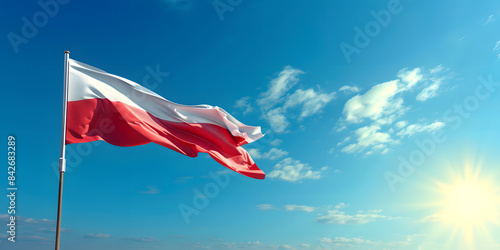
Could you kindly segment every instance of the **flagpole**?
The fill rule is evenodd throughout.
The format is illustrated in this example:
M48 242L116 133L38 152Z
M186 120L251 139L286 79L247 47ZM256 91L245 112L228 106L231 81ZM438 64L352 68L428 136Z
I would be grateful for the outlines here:
M66 129L67 111L68 86L69 78L69 56L70 52L65 50L64 71L64 86L63 105L62 124L61 147L61 156L59 160L59 173L60 171L59 180L58 208L57 214L56 235L55 250L59 250L60 236L61 213L62 203L63 183L64 173L66 169L65 148Z

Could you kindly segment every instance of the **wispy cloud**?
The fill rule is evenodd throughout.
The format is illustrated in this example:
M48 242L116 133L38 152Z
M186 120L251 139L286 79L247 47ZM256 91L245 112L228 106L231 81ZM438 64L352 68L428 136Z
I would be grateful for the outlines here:
M52 228L41 228L36 231L43 232L56 232L56 228L54 227L50 227ZM71 230L66 228L60 228L60 232L65 233L71 233L76 232L75 230Z
M259 241L255 241L253 242L240 243L230 242L223 242L213 248L216 249L224 248L239 249L288 249L307 248L310 246L307 244L299 244L295 246L287 244L276 245L270 244L265 244Z
M417 100L422 102L426 100L436 96L437 94L437 92L442 82L442 79L438 79L423 89L416 97Z
M275 205L269 204L261 204L257 205L257 208L263 210L271 210L290 211L297 211L312 212L316 210L316 208L314 207L302 205L294 205L296 204L289 205L285 205L281 208L273 206Z
M160 190L157 188L153 186L147 186L146 188L150 189L146 191L140 191L139 193L155 194L160 193Z
M16 228L22 229L23 233L22 235L16 235L16 239L30 241L44 241L47 239L34 234L39 234L46 235L54 233L56 230L56 221L47 219L38 219L22 216L16 216L15 224ZM9 220L10 215L6 214L0 214L0 223L5 225L9 223L10 219ZM66 228L61 228L61 233L73 233L77 231L71 230Z
M407 126L408 122L409 121L403 120L401 121L399 121L395 123L394 127L397 129L402 129L402 128Z
M269 178L276 178L290 182L296 182L300 181L304 179L319 179L324 171L328 168L324 167L319 170L313 170L308 164L302 163L300 161L289 158L285 158L275 165L272 171L268 175Z
M441 63L440 65L439 65L434 68L430 69L430 74L436 74L443 71L445 69Z
M493 14L492 14L487 17L485 23L484 21L484 25L491 23L491 22L495 21L495 19Z
M287 128L289 127L290 123L284 113L284 112L283 108L279 107L271 110L263 114L263 118L267 120L273 130L277 133L281 133L286 132Z
M247 150L250 155L255 159L265 159L276 160L285 156L289 154L288 152L280 149L274 148L272 148L266 152L261 152L260 149L256 148L251 148Z
M449 79L449 76L443 76L443 72L447 71L441 64L428 70L425 70L419 67L412 69L404 68L397 73L397 79L377 84L372 87L364 93L358 94L347 101L344 106L343 111L343 116L338 122L336 127L337 132L341 132L348 129L351 125L358 127L350 131L343 141L337 143L337 146L341 146L344 153L365 153L365 155L371 154L376 152L384 154L390 151L391 146L399 144L399 140L393 138L395 129L400 129L407 126L408 122L404 121L395 122L406 114L410 110L410 106L406 106L404 99L415 90L420 90L419 94L415 97L418 101L423 102L438 95L438 91L445 79ZM430 132L430 127L426 127L419 130L422 132ZM347 145L343 145L352 138L356 140Z
M260 204L256 206L258 207L256 208L263 210L269 210L278 209L275 207L271 204Z
M376 246L377 248L384 249L391 249L395 248L400 249L400 247L406 247L418 243L415 241L423 235L419 235L416 234L412 235L408 235L404 237L404 240L400 241L391 241L387 242L381 241L375 241L364 239L361 236L349 238L345 237L324 237L320 239L320 243L321 249L345 249L349 248L362 249L371 249Z
M368 240L365 240L360 237L347 238L343 237L336 237L332 239L330 238L323 237L321 240L321 242L328 243L332 243L349 244L353 244L362 245L366 244L371 245L378 245L379 243Z
M304 73L303 71L294 68L290 66L286 66L278 75L278 77L272 80L267 91L261 94L261 97L257 100L257 104L263 108L264 110L268 110L281 101L281 100L288 90L290 89L299 81L298 76Z
M49 241L49 239L47 238L35 235L19 235L21 236L16 236L17 239L25 241L29 241L42 242Z
M493 51L497 52L497 58L499 58L500 60L500 40L498 41L497 41L494 48L493 47Z
M402 83L406 84L405 88L407 89L411 89L418 83L422 81L424 77L421 72L421 69L418 67L412 70L408 70L407 68L402 69L397 75L401 80Z
M221 247L224 248L260 248L265 246L264 244L258 241L254 241L256 242L238 243L231 242L233 243L225 242L221 243Z
M105 239L110 238L110 235L108 234L102 233L99 233L95 234L87 234L83 237L88 238L92 238Z
M396 219L393 217L387 216L379 214L383 211L381 210L369 210L365 212L363 211L359 211L355 214L347 214L341 210L347 206L343 203L339 203L339 204L335 206L333 210L328 211L325 215L321 215L315 219L317 223L336 224L364 224L372 222L378 219Z
M128 240L138 242L159 242L159 240L152 237L148 237L146 238L125 238Z
M292 120L301 121L307 117L313 116L321 112L324 107L336 97L336 92L325 93L320 90L316 90L312 88L304 89L298 89L292 92L292 88L299 82L298 76L305 73L301 70L290 66L286 66L278 75L276 78L272 79L268 88L265 92L261 93L256 102L260 108L262 113L262 117L268 122L274 132L279 133L285 133L290 126Z
M394 143L397 141L392 140L391 137L388 133L380 132L381 127L377 125L370 125L372 126L367 126L357 129L354 133L356 137L356 142L348 145L343 148L341 152L352 153L359 152L368 147L373 146L373 150L377 150L383 153L387 152L387 143Z
M250 97L243 97L236 101L236 102L234 106L237 108L243 109L243 114L245 115L253 111L253 108L249 101L250 99Z
M342 92L347 95L350 94L359 92L361 90L357 87L355 86L351 86L345 85L341 87L340 86L339 91Z
M316 208L308 206L300 205L285 205L284 207L285 211L298 211L313 212Z
M31 224L50 225L55 224L55 222L54 220L44 219L37 219L21 216L16 216L16 222L26 223ZM0 214L0 221L4 222L5 221L9 221L9 219L10 215L6 214Z
M417 124L413 124L406 127L400 130L397 134L399 136L411 136L417 133L426 132L432 132L442 128L446 125L442 122L437 121L435 122L427 125Z
M281 144L282 142L283 141L279 139L275 139L269 143L271 144L269 145L276 146L277 146Z
M441 214L432 214L434 215L427 216L423 218L416 222L420 222L424 223L429 222L434 222L443 221L444 216Z
M298 88L292 95L289 95L284 105L284 109L292 108L295 107L300 106L301 108L300 118L303 118L314 115L324 108L325 105L335 98L335 93L318 93L312 89L303 90Z
M348 123L359 123L367 119L381 123L386 123L386 120L393 120L395 115L400 114L406 109L402 106L403 100L394 96L399 92L398 87L398 80L395 80L376 85L364 94L362 95L357 95L348 100L345 105L343 112L345 119Z
M189 180L193 179L193 176L181 176L183 177L178 177L176 180L177 183L184 183L188 181Z

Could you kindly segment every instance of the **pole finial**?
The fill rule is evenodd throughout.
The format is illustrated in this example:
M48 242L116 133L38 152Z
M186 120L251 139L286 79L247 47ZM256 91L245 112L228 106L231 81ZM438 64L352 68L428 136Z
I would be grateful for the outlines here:
M64 53L70 54L70 53L67 49Z

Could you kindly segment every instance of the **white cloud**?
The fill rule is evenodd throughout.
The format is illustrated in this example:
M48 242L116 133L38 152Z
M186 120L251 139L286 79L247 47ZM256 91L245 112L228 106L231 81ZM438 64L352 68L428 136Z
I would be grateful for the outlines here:
M403 121L399 121L395 124L395 128L400 129L401 129L406 126L407 126L408 122L409 121L404 120Z
M314 207L302 205L294 205L296 204L288 205L284 205L282 209L280 209L271 204L261 204L257 205L257 208L263 210L272 210L291 211L296 211L313 212L316 208Z
M311 88L307 89L298 89L291 94L292 87L296 85L299 80L298 75L305 73L299 69L295 69L290 66L286 66L278 75L278 77L272 80L267 91L261 93L257 103L262 111L262 116L270 125L273 131L277 133L283 133L288 132L287 129L291 124L289 120L295 119L299 121L307 117L320 113L323 108L336 97L336 92L328 93L322 93ZM295 111L300 109L300 113ZM244 103L239 103L243 106Z
M146 188L150 189L146 191L142 191L138 193L142 193L155 194L160 193L160 190L157 188L153 186L147 186Z
M424 78L419 67L416 68L410 71L407 68L401 69L397 75L399 79L400 78L402 82L406 84L405 89L412 89L416 84L424 79Z
M485 25L490 23L494 21L495 21L494 15L492 14L490 15L489 15L487 19L484 23Z
M45 232L56 232L56 228L54 227L52 228L41 228L36 231ZM60 228L60 232L68 233L72 233L76 232L75 230L71 230L66 228Z
M271 144L269 145L276 146L277 146L281 144L282 142L283 141L279 139L275 139L269 143Z
M249 102L250 97L243 97L236 101L236 102L234 106L237 108L244 109L243 112L244 115L253 111L253 108Z
M422 102L427 100L428 99L436 96L437 95L437 91L443 80L439 79L437 80L436 80L432 83L423 89L416 97L417 100Z
M397 133L398 136L411 136L417 133L424 132L432 132L436 130L440 129L446 125L442 122L437 121L431 124L426 125L418 124L413 124L408 126Z
M497 58L499 58L500 60L500 40L498 41L497 42L493 50L494 52L495 50L498 54L497 53Z
M319 179L323 171L327 169L327 167L324 167L316 171L312 170L312 167L291 158L285 158L275 165L272 171L268 175L269 178L279 178L279 179L291 182L295 182L299 181L303 179Z
M258 241L254 241L256 242L237 243L233 242L230 243L226 242L219 243L214 249L226 248L245 249L264 249L268 250L271 249L290 249L305 248L309 248L309 244L300 244L295 247L291 245L287 244L277 245L269 244L265 244ZM201 245L196 245L193 247L201 247ZM207 247L207 249L211 249L211 247Z
M361 90L357 87L355 86L351 86L345 85L340 88L339 87L339 91L344 92L346 94L350 94L359 92Z
M238 243L231 243L223 242L221 246L223 248L261 248L266 246L262 243L258 241L254 241L256 242Z
M276 208L271 204L260 204L258 205L257 206L258 209L267 210L278 209Z
M283 108L279 107L280 108L276 108L269 111L265 114L263 116L268 122L273 130L277 133L284 133L290 124L288 120L284 114Z
M18 236L16 236L16 240L29 241L33 241L37 242L41 241L41 242L45 241L49 241L49 239L47 238L35 235L26 236L22 235ZM1 239L0 241L1 243Z
M335 92L329 94L323 93L319 94L312 89L302 90L303 89L298 89L291 95L287 99L283 108L285 109L301 105L302 107L300 118L311 116L317 113L328 103L335 98Z
M351 140L351 137L348 136L344 138L341 142L337 143L337 146L343 145L344 144Z
M444 221L445 216L444 216L441 214L435 214L428 216L416 222L423 222L421 223L431 222L435 222Z
M448 71L442 64L428 70L424 70L419 67L410 70L406 68L401 69L397 74L398 79L377 84L364 93L356 95L348 100L345 104L343 110L343 116L336 125L338 133L357 123L359 127L355 129L341 142L337 146L343 145L345 141L351 138L356 138L356 141L344 146L341 151L345 153L352 153L366 151L365 155L369 155L377 152L383 154L390 151L389 145L394 145L399 143L399 141L391 138L395 130L400 130L408 125L408 121L400 121L394 124L396 120L404 115L410 108L404 105L404 99L411 89L419 89L420 91L416 98L418 101L423 102L437 95L444 80L450 77L441 73ZM500 52L500 40L496 49Z
M22 216L16 216L16 222L18 222L30 224L37 224L37 226L39 226L55 224L55 222L54 220L42 219L38 219L30 218ZM9 219L10 215L8 214L0 214L0 222L9 222Z
M159 240L152 237L148 237L146 238L125 238L128 240L139 242L158 242Z
M280 149L275 148L271 148L271 150L263 154L264 156L265 157L271 160L275 160L280 158L289 154L288 152Z
M380 132L379 131L381 128L377 125L372 125L368 126L362 127L355 131L356 142L345 147L340 151L347 153L353 153L361 151L367 147L372 146L374 150L385 151L387 143L393 143L396 141L393 141L388 133Z
M372 222L378 219L394 219L394 217L386 216L380 214L381 210L368 210L367 212L359 211L355 214L351 215L347 214L343 211L339 210L346 207L344 203L339 203L334 209L329 211L324 215L320 216L315 219L316 222L328 224L364 224Z
M288 121L287 114L291 112L288 111L293 108L300 108L301 110L299 117L299 120L316 114L320 112L329 102L335 98L335 93L325 94L327 93L319 93L311 89L303 90L298 88L293 94L286 97L284 103L282 107L277 107L265 112L263 116L268 122L271 126L275 132L280 133L287 132L287 128L290 126L290 122Z
M334 206L335 209L338 209L347 207L347 205L345 203L341 202Z
M444 68L442 64L439 65L432 69L429 70L430 74L435 74L440 72L444 70Z
M423 234L416 234L412 235L408 235L403 238L405 240L384 242L385 241L376 241L366 240L359 236L350 238L342 237L324 237L320 239L320 244L319 244L322 248L317 249L345 249L349 248L362 249L373 249L374 246L377 246L377 249L419 249L423 246L426 246L425 249L441 249L446 248L443 246L439 247L436 245L422 245L422 238ZM418 247L406 248L412 245L418 244L418 242L420 243Z
M356 95L347 101L344 107L343 113L347 122L352 123L360 123L366 118L375 121L381 119L382 122L385 119L394 117L394 115L403 113L405 109L402 105L403 101L401 98L395 98L395 95L399 92L398 87L398 80L391 81L376 85L362 95Z
M365 240L360 237L347 238L343 237L336 237L332 239L324 237L321 240L321 242L327 243L331 243L354 244L368 244L375 245L379 243L375 242L369 240Z
M255 159L266 159L275 160L280 158L289 154L288 152L280 149L274 148L272 148L268 151L264 153L260 152L260 149L252 148L251 148L247 150L250 155Z
M56 221L47 219L38 219L26 217L25 216L17 215L15 220L16 228L22 229L23 235L16 235L16 240L19 239L20 241L24 240L34 241L41 240L45 238L34 235L29 235L38 232L44 233L48 233L55 232L56 226ZM6 214L0 214L0 224L7 225L10 221L10 216L12 215ZM65 228L61 228L61 233L73 233L76 231L69 229ZM0 245L2 245L2 236L0 236ZM7 233L5 236L5 241L6 239Z
M83 237L88 238L99 238L103 239L110 238L110 236L111 235L102 233L99 233L95 234L87 234Z
M285 205L284 207L286 211L298 211L313 212L316 208L308 206L298 205Z
M304 73L304 72L298 69L294 69L292 66L287 66L279 73L278 77L272 80L268 90L261 94L261 98L256 101L265 111L271 108L279 102L281 98L285 95L287 91L295 85L299 80L297 76Z

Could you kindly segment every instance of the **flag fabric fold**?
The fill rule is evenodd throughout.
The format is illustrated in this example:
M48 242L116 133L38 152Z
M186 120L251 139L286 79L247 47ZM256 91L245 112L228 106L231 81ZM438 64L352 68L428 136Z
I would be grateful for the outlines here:
M135 146L153 142L191 157L196 157L199 152L207 153L219 163L228 168L249 177L260 179L264 179L265 173L259 169L248 153L241 146L259 139L263 136L260 127L255 127L244 125L220 107L207 105L182 105L171 102L148 89L132 81L103 71L75 60L69 59L69 76L66 144L81 143L102 140L117 146Z

